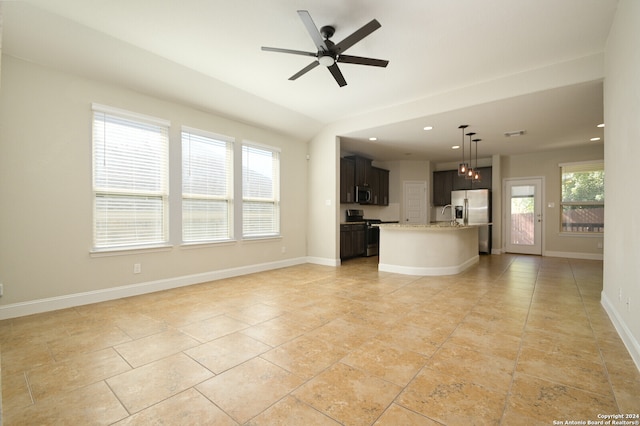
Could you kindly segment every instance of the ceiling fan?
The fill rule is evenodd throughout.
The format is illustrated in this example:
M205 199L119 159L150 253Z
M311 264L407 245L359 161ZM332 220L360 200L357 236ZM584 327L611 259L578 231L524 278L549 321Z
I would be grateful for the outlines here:
M330 39L334 34L336 28L332 26L323 26L318 30L307 10L300 10L297 12L311 37L317 49L317 53L296 50L268 47L262 47L262 51L268 51L286 53L314 57L317 59L289 78L289 80L295 80L319 65L325 65L341 88L347 84L345 79L338 67L337 63L346 63L371 66L386 67L390 61L342 54L346 50L363 39L374 31L382 26L375 18L337 44L332 42Z

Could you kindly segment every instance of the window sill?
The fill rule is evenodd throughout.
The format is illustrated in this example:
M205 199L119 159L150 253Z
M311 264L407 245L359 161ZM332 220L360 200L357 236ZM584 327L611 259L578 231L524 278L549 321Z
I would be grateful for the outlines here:
M117 248L93 249L89 252L91 257L99 257L122 256L134 254L146 253L161 252L169 251L173 249L173 245L156 245L152 246L129 247Z
M199 242L193 242L181 243L180 248L185 250L205 248L224 246L236 244L238 242L234 239L230 239L226 240L213 241Z
M282 235L272 235L268 236L264 236L248 237L243 237L242 241L245 242L249 243L256 242L266 242L276 240L282 240Z

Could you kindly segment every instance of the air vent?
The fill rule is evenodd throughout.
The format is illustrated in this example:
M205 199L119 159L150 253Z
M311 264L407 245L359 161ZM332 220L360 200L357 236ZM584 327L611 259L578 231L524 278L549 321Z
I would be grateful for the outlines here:
M515 131L505 132L504 135L506 137L521 136L525 134L527 132L524 130L517 130L519 131Z

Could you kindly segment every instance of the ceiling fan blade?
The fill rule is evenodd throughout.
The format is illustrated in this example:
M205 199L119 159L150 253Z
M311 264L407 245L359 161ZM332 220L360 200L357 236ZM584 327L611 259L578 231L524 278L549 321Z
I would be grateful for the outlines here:
M263 46L260 50L267 51L284 53L300 55L316 57L317 54L315 53L303 51L287 49L269 47L265 47Z
M340 87L347 85L346 81L336 63L335 63L327 68L329 69L329 70Z
M314 61L304 68L289 78L289 80L295 80L320 64L319 63L318 61Z
M318 50L319 51L327 51L329 50L323 38L318 29L314 23L308 11L304 10L297 10L298 13L301 19Z
M337 62L354 64L367 65L371 66L386 67L390 61L385 60L370 58L361 57L348 55L339 55Z
M363 39L374 31L381 27L381 24L375 19L374 19L368 23L334 46L334 50L338 53L343 52L358 42Z

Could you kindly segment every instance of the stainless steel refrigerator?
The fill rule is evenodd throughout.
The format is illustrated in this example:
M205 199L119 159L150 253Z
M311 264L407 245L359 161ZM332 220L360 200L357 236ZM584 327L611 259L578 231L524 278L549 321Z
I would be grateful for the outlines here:
M465 224L478 226L479 253L491 253L491 192L487 189L478 189L476 190L460 190L452 191L452 208L454 211L456 221L461 224Z

